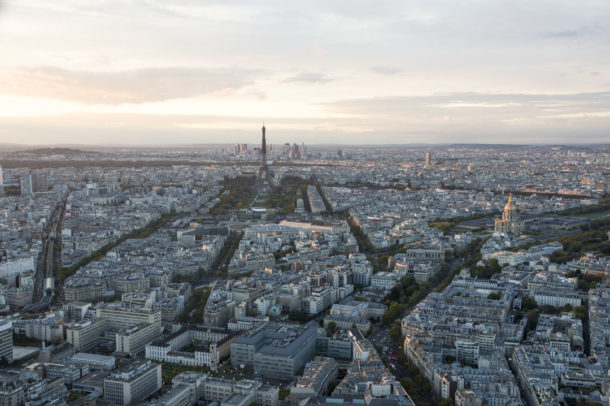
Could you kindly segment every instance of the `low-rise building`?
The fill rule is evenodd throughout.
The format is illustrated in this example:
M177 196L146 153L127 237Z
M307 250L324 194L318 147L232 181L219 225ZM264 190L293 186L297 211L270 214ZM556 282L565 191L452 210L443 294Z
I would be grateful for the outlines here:
M291 389L290 398L291 404L296 404L303 399L320 396L325 394L329 386L337 379L337 363L333 358L321 357L317 356L306 365L302 377L298 378L296 383Z
M143 323L130 328L122 328L116 335L116 351L120 353L131 354L136 354L144 351L146 345L157 339L161 335L162 329L160 322L155 322L149 324Z
M311 325L303 326L274 323L267 323L238 337L231 345L231 362L233 366L246 365L253 366L256 374L270 377L283 378L289 378L293 376L312 358L315 351L317 330L315 326Z
M114 356L108 356L96 354L80 352L73 355L69 360L71 363L79 365L86 365L92 368L97 369L110 370L114 368L116 360Z
M145 346L145 357L149 359L175 364L195 366L207 366L215 368L219 365L220 359L228 356L232 343L236 337L235 333L227 330L207 327L191 326L187 326L174 333Z
M107 327L107 323L106 319L95 319L70 324L65 326L66 334L66 338L67 342L73 345L76 351L87 351L97 346L100 341L103 334Z
M123 328L130 328L143 323L152 324L161 322L161 312L157 311L152 311L145 309L127 309L116 305L111 304L105 305L97 309L96 314L98 318L107 320L107 328L114 331L118 331Z
M162 385L161 366L150 361L136 363L108 376L104 381L104 399L117 405L121 405L125 406L138 404L159 391Z
M371 280L371 286L377 287L381 287L386 289L390 289L397 284L399 279L399 275L391 272L379 272L372 275Z

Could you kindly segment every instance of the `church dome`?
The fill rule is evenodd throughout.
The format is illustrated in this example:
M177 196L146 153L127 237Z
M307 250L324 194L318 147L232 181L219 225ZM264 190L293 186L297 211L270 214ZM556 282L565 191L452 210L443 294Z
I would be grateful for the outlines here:
M504 211L516 211L517 208L512 199L512 192L509 196L509 199L507 203L504 208Z

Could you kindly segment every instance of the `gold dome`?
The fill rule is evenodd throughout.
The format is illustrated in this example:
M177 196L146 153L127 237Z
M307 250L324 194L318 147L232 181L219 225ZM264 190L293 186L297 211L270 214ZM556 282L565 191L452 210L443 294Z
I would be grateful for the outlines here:
M504 208L504 211L512 211L516 210L516 206L513 201L512 198L512 192L511 194L510 192L508 201Z

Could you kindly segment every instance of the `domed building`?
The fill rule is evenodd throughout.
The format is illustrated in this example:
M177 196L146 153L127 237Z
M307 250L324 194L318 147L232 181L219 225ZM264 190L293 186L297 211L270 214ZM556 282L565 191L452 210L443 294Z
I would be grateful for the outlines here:
M495 232L506 233L522 233L524 229L524 223L520 219L516 206L513 201L511 192L508 201L504 208L503 214L501 219L495 219Z

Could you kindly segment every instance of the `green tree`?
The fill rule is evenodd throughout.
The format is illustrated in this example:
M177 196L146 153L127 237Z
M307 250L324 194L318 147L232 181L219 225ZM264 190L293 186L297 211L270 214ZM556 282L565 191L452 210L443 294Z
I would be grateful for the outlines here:
M500 273L502 269L497 259L495 258L491 258L489 261L489 267L491 271L493 274Z
M402 333L401 324L398 320L396 323L395 321L390 329L388 334L391 340L398 345L401 346Z
M280 389L278 395L280 400L286 399L290 394L290 389Z
M527 319L526 330L528 331L532 331L536 329L538 321L539 314L537 310L530 310L527 315Z
M382 317L382 322L387 325L388 325L396 320L401 318L405 311L406 305L394 302L389 307L385 312Z
M535 309L538 307L535 299L530 297L527 297L522 300L522 309L528 311L534 309Z
M487 298L491 300L499 300L501 298L502 294L499 290L498 292L493 292L488 295Z
M72 402L79 399L81 396L79 393L73 390L72 389L69 393L68 397L68 401L71 402Z
M579 278L578 283L578 289L583 291L588 292L590 289L591 288L590 283L582 278Z
M334 321L330 321L327 325L327 334L329 337L333 336L337 328L336 324Z

